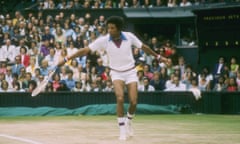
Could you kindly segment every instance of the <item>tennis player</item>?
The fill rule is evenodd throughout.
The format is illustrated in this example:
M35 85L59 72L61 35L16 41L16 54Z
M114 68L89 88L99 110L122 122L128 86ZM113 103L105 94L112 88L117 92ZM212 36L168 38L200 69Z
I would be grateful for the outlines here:
M99 52L105 51L108 59L108 65L112 71L110 73L113 84L116 97L117 105L116 112L117 110L117 117L120 133L119 140L126 140L129 136L133 136L133 131L131 125L136 110L138 93L137 87L137 83L138 79L137 76L137 72L135 68L135 61L133 57L132 50L133 47L137 48L141 48L145 53L150 54L160 60L165 60L167 59L159 55L150 49L150 47L144 44L132 33L123 31L124 21L122 17L116 16L112 16L107 19L106 23L108 32L108 34L100 37L91 43L87 47L79 49L76 53L70 56L63 58L65 59L58 64L61 65L65 62L76 57L86 55L92 51L101 51ZM125 118L124 105L124 95L125 85L128 92L129 103L129 107Z

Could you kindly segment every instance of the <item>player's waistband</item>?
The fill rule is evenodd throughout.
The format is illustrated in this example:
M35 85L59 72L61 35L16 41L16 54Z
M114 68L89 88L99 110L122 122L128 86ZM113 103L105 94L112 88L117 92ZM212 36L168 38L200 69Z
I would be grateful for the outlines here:
M134 66L130 68L125 70L118 70L111 68L110 69L116 72L125 72L135 69L135 66Z

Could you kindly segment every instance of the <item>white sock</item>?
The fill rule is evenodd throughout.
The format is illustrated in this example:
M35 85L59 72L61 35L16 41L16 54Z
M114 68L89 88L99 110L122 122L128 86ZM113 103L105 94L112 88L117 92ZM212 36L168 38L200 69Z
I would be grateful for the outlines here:
M127 112L127 121L131 121L134 117L134 114L129 114L131 113Z
M118 117L118 124L120 129L120 133L125 133L125 118L123 117Z

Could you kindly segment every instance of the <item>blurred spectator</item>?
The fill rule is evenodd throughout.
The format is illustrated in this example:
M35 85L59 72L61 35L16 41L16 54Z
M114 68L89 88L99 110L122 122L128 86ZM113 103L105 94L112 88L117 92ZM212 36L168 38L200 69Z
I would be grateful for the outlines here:
M76 92L84 92L84 90L83 85L81 81L76 81L75 83L75 87L71 89L71 91Z
M213 91L216 91L221 92L222 91L226 91L227 85L225 85L224 81L225 83L225 80L223 76L219 76L215 84L214 85Z
M225 63L225 61L224 57L220 56L217 63L214 65L213 69L214 83L215 83L217 79L218 79L220 75L223 75Z
M150 65L146 64L144 66L143 72L144 70L144 76L147 77L150 81L153 77L153 74L150 70Z
M5 45L2 45L2 47L0 50L1 57L0 55L1 60L6 60L8 62L13 63L14 61L14 59L16 55L16 49L15 45L13 45L11 44L11 40L9 39L7 39Z
M19 75L20 73L20 69L25 66L22 64L21 63L21 57L20 56L16 56L15 58L15 62L12 66L12 73L15 74L15 73Z
M65 79L66 86L67 86L69 90L73 89L75 86L75 80L73 78L73 71L71 70L70 69L67 73L67 79Z
M54 48L50 48L49 50L49 54L45 56L44 60L48 62L48 66L52 68L54 68L57 64L59 60L59 59L55 54L55 49Z
M156 91L161 91L165 89L166 80L161 78L161 76L160 72L156 71L154 72L153 73L153 77L150 81L150 85L152 85Z
M30 57L27 53L27 48L22 46L21 48L20 46L20 51L21 63L25 66L23 67L28 67L30 62Z
M102 91L105 92L113 92L113 85L111 80L107 80L106 82L106 86L104 87Z
M170 86L165 89L165 91L186 91L187 90L186 85L179 80L179 77L174 75L173 78L173 82Z
M230 92L234 92L238 91L238 87L236 81L237 80L233 77L230 77L229 79L229 83L227 87L227 91Z
M34 78L35 76L35 71L38 67L39 68L37 64L36 66L36 58L32 56L31 58L30 56L30 65L26 67L26 72L32 73L31 74Z
M5 61L0 61L0 73L2 73L6 74L7 70L7 62Z
M1 83L1 87L0 92L7 92L11 91L8 87L9 85L7 81L5 80L4 79Z
M186 0L183 0L181 1L179 6L181 7L192 6L192 3L190 1Z
M143 79L143 85L141 85L138 87L138 91L145 91L146 92L155 91L155 88L151 85L149 83L149 78L145 77Z
M233 77L236 78L238 70L239 70L239 63L238 65L236 57L231 57L230 62L230 67L229 65L230 68L229 77Z
M61 79L59 74L58 73L54 73L52 80L53 91L57 91L57 90L60 86L60 81Z
M168 0L167 7L177 7L176 0Z

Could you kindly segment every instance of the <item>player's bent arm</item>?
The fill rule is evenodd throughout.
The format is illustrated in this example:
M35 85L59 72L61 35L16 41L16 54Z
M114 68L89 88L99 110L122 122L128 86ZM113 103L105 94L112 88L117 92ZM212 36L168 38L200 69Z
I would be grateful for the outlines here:
M86 55L91 51L89 47L84 47L86 48L80 48L77 52L72 55L68 56L67 59L69 60L73 59L77 57Z
M61 66L62 65L69 60L73 59L77 57L87 55L89 52L90 54L90 50L91 51L89 47L84 47L86 48L81 48L75 53L71 55L66 57L61 61L58 63L58 66Z
M148 45L144 44L142 46L142 50L146 53L152 55L158 59L159 60L165 61L165 63L168 59L164 57L159 54L158 54L151 49Z

